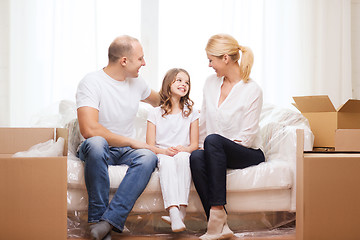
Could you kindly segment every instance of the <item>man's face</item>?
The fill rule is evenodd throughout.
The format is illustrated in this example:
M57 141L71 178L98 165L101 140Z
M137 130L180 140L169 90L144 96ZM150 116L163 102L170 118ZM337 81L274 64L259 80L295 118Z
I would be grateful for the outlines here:
M142 47L140 43L136 41L134 41L133 44L133 50L131 55L129 56L127 64L127 72L128 77L130 77L135 78L139 76L139 71L142 66L146 66L145 65L144 55Z

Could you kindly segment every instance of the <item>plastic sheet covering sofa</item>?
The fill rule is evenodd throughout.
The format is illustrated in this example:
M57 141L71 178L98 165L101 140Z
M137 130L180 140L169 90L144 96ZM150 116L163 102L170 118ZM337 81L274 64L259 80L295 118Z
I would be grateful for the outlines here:
M296 129L304 129L305 136L304 145L304 150L311 150L314 138L306 118L299 113L292 110L265 104L261 114L260 124L264 150L267 162L241 170L228 170L227 177L227 206L229 225L235 232L252 231L262 229L272 229L295 221L296 201L295 171L296 165ZM84 179L84 163L76 157L76 150L80 142L79 130L76 118L67 124L70 131L69 138L68 169L68 237L79 237L86 236L88 227L87 216L88 199ZM131 234L150 234L171 233L170 227L160 221L160 216L165 214L159 180L159 174L155 170L145 190L135 204L125 226L125 233L128 229ZM185 221L188 231L196 234L206 230L206 220L200 200L193 185L189 197L189 204ZM147 113L151 106L141 103L137 114L136 121L137 138L145 141ZM111 192L110 199L121 182L127 170L127 166L109 166Z

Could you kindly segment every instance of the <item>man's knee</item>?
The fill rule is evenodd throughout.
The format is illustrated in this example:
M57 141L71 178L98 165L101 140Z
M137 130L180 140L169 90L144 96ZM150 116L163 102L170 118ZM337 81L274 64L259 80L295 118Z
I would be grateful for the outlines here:
M150 168L153 168L153 171L156 167L158 162L158 158L157 158L156 154L151 151L147 149L138 149L137 151L140 156L139 161L140 159L141 164Z
M82 147L83 147L90 150L101 150L105 148L105 147L107 148L109 147L107 142L106 139L100 136L96 136L86 139L82 145Z
M84 161L89 159L98 158L104 154L108 153L109 146L105 138L99 136L95 136L87 139L83 142L81 146L79 151L79 155L80 159Z

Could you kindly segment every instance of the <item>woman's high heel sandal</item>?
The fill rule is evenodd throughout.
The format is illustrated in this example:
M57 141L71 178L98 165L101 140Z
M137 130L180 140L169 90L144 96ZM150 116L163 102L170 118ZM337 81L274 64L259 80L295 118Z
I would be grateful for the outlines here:
M233 231L230 229L227 223L225 223L225 224L222 231L220 238L221 239L227 239L233 237L234 235Z
M226 213L224 209L220 210L211 209L210 212L210 216L207 227L207 231L204 235L200 236L200 239L205 240L214 240L221 239L223 234L222 235L224 228L225 224L227 226L226 221L227 223L227 217ZM229 233L227 229L226 230L226 234L224 236L229 234L227 233Z

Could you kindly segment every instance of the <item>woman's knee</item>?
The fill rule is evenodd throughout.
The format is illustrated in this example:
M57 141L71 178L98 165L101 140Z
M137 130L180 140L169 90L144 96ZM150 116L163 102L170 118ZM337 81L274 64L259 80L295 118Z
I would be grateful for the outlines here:
M222 136L218 134L212 134L208 135L205 139L204 143L204 147L205 149L210 146L215 146L219 144L220 143L221 143Z
M190 167L193 171L194 170L201 168L204 163L204 151L202 150L196 150L192 152L190 156Z

